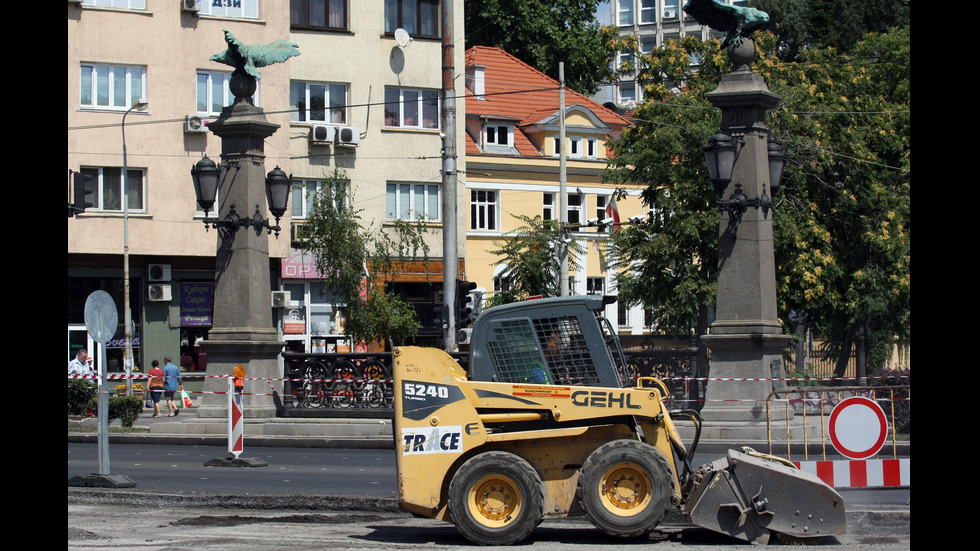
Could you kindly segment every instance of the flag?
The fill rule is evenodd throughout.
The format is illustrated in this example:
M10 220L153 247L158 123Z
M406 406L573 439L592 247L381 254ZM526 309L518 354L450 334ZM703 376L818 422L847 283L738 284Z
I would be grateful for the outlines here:
M610 218L614 221L609 225L610 229L610 234L614 233L620 223L620 216L616 202L615 196L611 196L610 200L606 207L605 212L607 220Z

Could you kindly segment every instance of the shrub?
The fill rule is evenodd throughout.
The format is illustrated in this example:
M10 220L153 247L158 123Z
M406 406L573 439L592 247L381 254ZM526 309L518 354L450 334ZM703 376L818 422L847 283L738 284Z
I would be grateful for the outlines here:
M68 415L83 415L90 416L94 415L97 410L97 393L96 388L91 382L81 379L68 379Z
M115 419L120 419L123 427L132 427L134 423L142 411L144 406L143 400L136 397L109 397L109 403L108 418L109 422Z

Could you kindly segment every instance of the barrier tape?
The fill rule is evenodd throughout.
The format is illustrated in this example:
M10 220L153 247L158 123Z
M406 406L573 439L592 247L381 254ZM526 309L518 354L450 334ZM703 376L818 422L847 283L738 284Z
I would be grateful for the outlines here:
M737 378L689 377L669 377L657 378L662 381L688 381L703 382L716 381L739 382L765 382L780 381L791 382L824 381L862 381L879 380L910 379L910 376L897 376L885 377L849 377L835 378L831 377L821 378ZM293 381L341 382L355 380L364 380L358 378L336 379L274 378L246 377L244 380ZM136 380L149 379L149 375L141 374L107 374L107 380L121 380L132 379ZM98 380L98 375L68 375L68 379L87 379ZM203 378L233 378L235 375L204 375ZM377 381L391 382L391 379Z

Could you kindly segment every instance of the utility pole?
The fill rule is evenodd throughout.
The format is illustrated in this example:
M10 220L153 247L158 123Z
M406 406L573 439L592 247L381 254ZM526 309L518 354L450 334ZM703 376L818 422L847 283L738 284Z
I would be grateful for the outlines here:
M442 110L442 179L443 261L443 303L442 308L444 324L444 349L448 352L455 352L457 348L457 315L455 311L456 288L458 276L457 212L456 119L454 76L454 0L442 0L442 71L443 87Z
M568 202L566 158L567 156L565 116L565 91L564 68L563 62L559 62L559 145L560 213L561 243L559 244L560 256L560 288L561 296L569 296L568 235Z

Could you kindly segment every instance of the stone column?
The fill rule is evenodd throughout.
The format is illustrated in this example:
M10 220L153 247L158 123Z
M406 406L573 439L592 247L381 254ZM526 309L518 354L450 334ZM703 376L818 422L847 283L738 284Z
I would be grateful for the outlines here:
M711 351L710 377L715 378L769 379L783 376L782 351L790 342L792 336L784 335L777 317L776 287L773 240L772 211L766 215L762 209L748 208L736 229L728 212L721 213L719 227L719 267L716 316L710 334L701 340ZM730 136L739 146L731 182L721 197L728 200L736 191L736 185L750 199L772 194L768 180L768 129L765 123L766 111L777 105L781 98L769 91L762 77L752 73L748 65L754 57L754 44L747 38L740 47L729 53L737 69L722 77L717 89L705 97L722 111L722 131ZM707 402L701 413L705 421L705 437L739 440L766 439L766 418L765 399L774 387L769 380L750 381L713 381L708 384L706 395ZM779 419L786 420L784 408L772 408L779 411Z
M233 230L221 228L218 232L218 249L216 259L213 326L202 345L208 354L207 377L204 387L205 392L198 413L201 418L228 417L227 396L211 392L227 392L227 379L210 377L230 375L238 363L245 366L248 377L261 377L277 379L273 384L277 393L282 391L278 358L285 343L279 340L271 305L270 263L267 230L258 233L252 228ZM256 206L263 217L268 217L265 186L264 141L280 127L267 120L262 109L240 100L235 105L225 108L218 120L209 125L211 132L222 139L219 217L224 218L233 208L241 218L255 216ZM246 380L244 403L246 418L275 417L276 410L268 382Z

